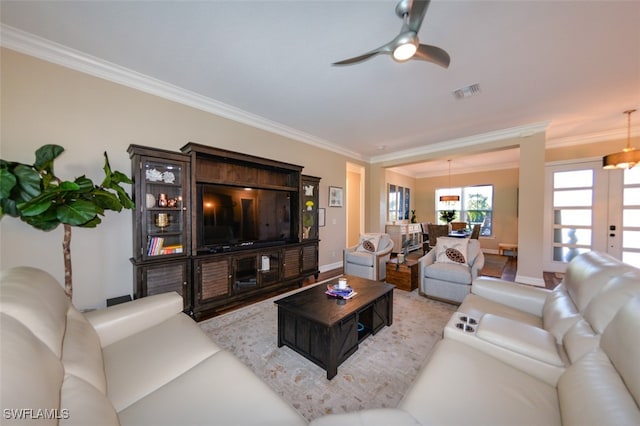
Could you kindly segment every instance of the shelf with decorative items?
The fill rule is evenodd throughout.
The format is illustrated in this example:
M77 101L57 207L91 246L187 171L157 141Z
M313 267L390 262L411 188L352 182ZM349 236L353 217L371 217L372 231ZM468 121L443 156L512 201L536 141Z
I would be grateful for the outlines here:
M302 187L301 194L301 203L300 203L302 210L301 214L302 230L302 241L311 240L316 240L319 238L318 231L318 225L319 189L320 178L316 177L301 175L301 182Z
M319 238L319 194L320 178L306 175L301 175L301 221L302 233L301 244L301 273L313 273L317 279L319 272L318 246Z
M190 158L183 154L135 145L131 145L128 150L132 163L132 174L134 182L133 192L136 205L136 210L133 216L133 253L132 262L134 266L135 298L142 297L160 292L176 291L185 298L185 309L188 309L191 303L188 296L190 240L190 216L188 211L190 196Z

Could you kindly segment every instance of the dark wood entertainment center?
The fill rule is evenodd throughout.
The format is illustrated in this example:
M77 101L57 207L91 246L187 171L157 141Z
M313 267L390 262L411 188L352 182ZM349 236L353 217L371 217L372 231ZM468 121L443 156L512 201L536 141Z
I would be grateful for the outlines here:
M133 215L133 232L134 298L175 290L184 297L184 310L197 319L202 319L241 304L300 285L309 276L318 276L318 215L320 178L304 175L300 166L193 143L189 143L176 152L131 144L128 150L132 161L133 193L136 209ZM224 207L218 197L224 197Z

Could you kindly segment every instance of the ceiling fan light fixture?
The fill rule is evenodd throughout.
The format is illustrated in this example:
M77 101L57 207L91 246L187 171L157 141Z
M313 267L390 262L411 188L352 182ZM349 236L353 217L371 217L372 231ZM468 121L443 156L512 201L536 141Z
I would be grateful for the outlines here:
M417 50L419 43L416 36L413 34L406 34L399 37L397 41L398 43L394 49L392 55L395 60L400 62L405 61L409 59L414 56Z
M640 151L637 150L630 145L630 115L637 110L632 109L623 112L627 115L627 146L623 151L610 154L603 157L603 169L609 170L614 169L629 169L640 163Z

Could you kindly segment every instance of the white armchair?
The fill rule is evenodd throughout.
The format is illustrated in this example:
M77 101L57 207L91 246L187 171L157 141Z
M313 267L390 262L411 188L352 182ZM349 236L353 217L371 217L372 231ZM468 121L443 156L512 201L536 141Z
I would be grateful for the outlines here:
M389 259L394 245L389 235L385 233L372 233L362 235L358 245L351 247L345 248L343 252L343 261L344 273L348 275L354 275L373 280L379 281L386 278L386 263Z
M484 265L485 260L478 239L466 239L443 237L439 237L436 246L420 259L420 292L428 297L449 302L460 303L470 291L472 282L479 274ZM457 254L462 254L462 258Z

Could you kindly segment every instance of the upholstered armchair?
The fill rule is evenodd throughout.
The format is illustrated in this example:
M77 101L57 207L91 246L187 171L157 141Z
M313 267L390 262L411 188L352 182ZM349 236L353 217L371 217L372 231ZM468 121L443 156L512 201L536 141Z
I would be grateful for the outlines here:
M436 246L420 259L420 292L429 297L436 299L460 304L470 291L472 282L479 274L484 265L485 259L480 247L479 239L439 237Z
M350 275L354 275L373 280L379 281L386 278L386 263L390 258L391 252L393 248L393 242L388 234L384 233L371 233L362 235L358 245L351 247L345 248L343 252L343 261L344 273Z

